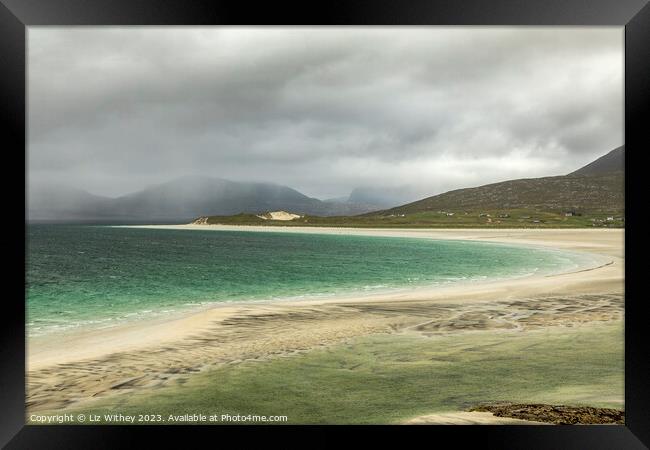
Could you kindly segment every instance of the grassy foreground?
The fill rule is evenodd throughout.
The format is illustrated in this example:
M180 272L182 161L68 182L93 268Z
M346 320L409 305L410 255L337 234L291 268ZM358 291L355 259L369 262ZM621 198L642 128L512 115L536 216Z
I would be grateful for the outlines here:
M206 371L175 382L173 386L98 400L72 412L90 414L160 414L166 423L169 415L198 414L287 415L289 423L389 423L428 413L462 410L482 402L498 401L529 402L623 408L624 359L622 322L572 329L551 329L529 332L477 332L435 337L404 335L377 335L361 338L349 343L296 356L289 356L261 362L247 362Z

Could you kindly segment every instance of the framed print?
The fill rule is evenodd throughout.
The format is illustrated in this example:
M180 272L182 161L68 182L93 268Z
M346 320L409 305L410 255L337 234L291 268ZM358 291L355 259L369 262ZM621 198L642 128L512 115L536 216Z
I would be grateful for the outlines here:
M113 448L133 439L230 432L252 438L295 429L320 434L345 427L385 434L419 435L496 448L645 448L650 443L643 290L642 148L648 145L643 118L649 104L648 44L650 9L645 2L511 1L475 2L354 2L305 6L277 3L250 8L234 2L3 0L0 7L3 115L9 208L5 218L10 290L3 303L2 442L8 448Z

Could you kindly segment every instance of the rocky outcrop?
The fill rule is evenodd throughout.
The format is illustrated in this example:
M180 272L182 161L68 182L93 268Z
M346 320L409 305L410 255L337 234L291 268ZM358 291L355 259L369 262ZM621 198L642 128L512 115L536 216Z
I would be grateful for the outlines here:
M624 411L614 409L589 407L583 406L577 407L558 405L536 404L523 404L501 403L495 404L480 405L469 410L471 411L486 412L490 412L497 417L509 417L523 420L543 422L558 424L625 424L625 415Z

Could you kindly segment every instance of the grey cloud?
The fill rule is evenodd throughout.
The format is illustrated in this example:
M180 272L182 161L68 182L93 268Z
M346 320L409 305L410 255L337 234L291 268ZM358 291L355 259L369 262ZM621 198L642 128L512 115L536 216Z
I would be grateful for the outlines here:
M28 37L29 141L29 180L60 180L98 194L118 195L181 175L198 174L282 183L317 197L338 197L359 186L411 186L414 195L430 195L449 189L521 176L542 176L568 172L622 144L623 28L237 28L142 28L68 28L30 27Z

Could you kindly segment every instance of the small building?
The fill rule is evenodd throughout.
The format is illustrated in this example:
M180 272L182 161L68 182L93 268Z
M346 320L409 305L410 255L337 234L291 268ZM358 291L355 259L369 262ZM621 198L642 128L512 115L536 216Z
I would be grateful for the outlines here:
M614 217L612 216L608 216L606 220L609 221L613 221L614 219Z

